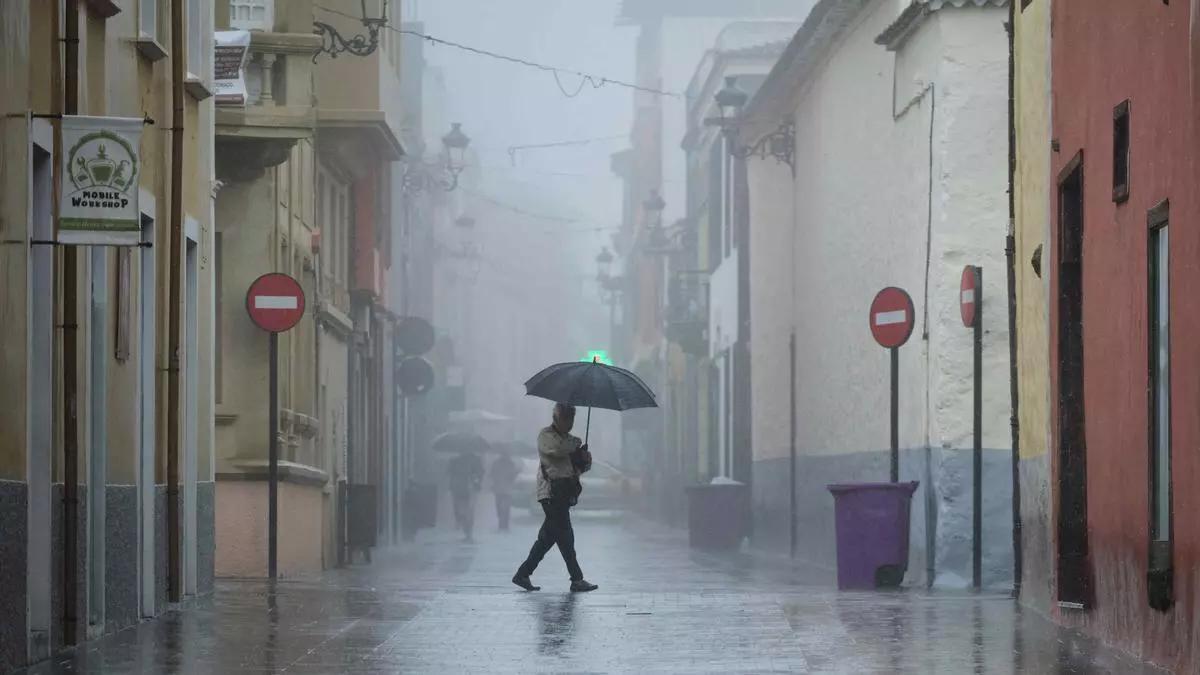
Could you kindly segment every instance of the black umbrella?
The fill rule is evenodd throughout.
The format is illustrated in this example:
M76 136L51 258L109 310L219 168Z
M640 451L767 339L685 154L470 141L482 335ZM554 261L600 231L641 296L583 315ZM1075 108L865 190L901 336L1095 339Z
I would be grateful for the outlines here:
M569 362L552 365L532 377L525 383L527 394L560 403L588 407L588 417L585 441L590 431L590 415L592 407L620 411L639 408L657 407L654 393L634 372L601 363L597 359L590 362Z
M454 431L441 434L433 440L432 445L434 451L452 453L473 453L482 454L489 451L490 445L487 440L475 433Z

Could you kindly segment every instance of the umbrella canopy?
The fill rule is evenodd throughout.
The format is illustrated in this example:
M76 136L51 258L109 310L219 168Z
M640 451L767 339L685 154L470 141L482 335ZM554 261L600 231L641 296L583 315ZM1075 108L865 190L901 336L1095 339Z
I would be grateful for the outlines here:
M484 438L477 434L468 432L447 432L436 437L432 443L434 451L450 453L476 453L481 454L489 451L490 445Z
M654 393L636 374L624 369L594 361L560 363L548 367L532 377L525 383L527 394L561 403L620 411L638 408L657 407Z

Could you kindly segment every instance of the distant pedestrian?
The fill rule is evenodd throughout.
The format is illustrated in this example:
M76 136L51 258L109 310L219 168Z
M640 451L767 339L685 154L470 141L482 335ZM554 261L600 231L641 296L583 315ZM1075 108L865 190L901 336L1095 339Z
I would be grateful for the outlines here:
M574 428L575 406L558 403L554 408L552 425L543 429L538 436L539 466L537 481L537 498L543 509L545 519L527 558L512 578L512 582L528 591L541 590L532 584L530 577L549 550L557 544L569 572L572 592L587 592L599 587L587 582L577 561L569 509L576 504L581 491L580 475L591 468L591 456L587 446L577 437L568 433Z
M464 534L464 541L472 542L475 504L475 496L481 488L484 475L483 463L479 455L472 452L464 452L453 458L448 465L449 485L452 498L456 525Z
M517 464L506 454L501 454L491 465L489 473L491 488L494 494L497 517L500 531L509 531L510 512L512 501L512 490L518 474Z

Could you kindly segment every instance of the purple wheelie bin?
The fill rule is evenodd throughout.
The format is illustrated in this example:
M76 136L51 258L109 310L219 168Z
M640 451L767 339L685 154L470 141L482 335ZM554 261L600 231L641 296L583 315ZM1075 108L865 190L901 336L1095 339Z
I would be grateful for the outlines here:
M857 483L828 485L827 489L834 495L835 509L838 585L841 590L855 590L899 587L907 570L909 549L910 511L912 496L918 485L917 481L900 483Z

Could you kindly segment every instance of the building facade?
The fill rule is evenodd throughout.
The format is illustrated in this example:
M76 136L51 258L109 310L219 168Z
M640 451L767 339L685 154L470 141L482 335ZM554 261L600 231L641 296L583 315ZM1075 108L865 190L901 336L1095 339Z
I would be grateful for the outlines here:
M791 22L741 21L726 26L695 72L688 88L688 132L681 146L687 155L687 214L676 235L677 248L668 261L667 334L672 363L667 414L672 416L667 448L682 455L669 493L682 501L683 487L720 478L748 481L750 470L750 445L734 441L748 434L749 347L748 320L749 267L748 220L736 207L747 203L743 159L734 156L715 96L730 83L747 96L754 95L799 24Z
M1038 576L1053 578L1054 616L1180 673L1198 669L1196 575L1200 530L1187 517L1197 506L1187 478L1196 475L1200 419L1195 413L1200 393L1195 377L1200 350L1189 336L1200 322L1200 312L1187 293L1199 282L1196 183L1197 117L1195 4L1054 1L1047 10L1052 22L1052 137L1048 192L1051 214L1050 247L1042 262L1048 277L1052 494L1048 538L1054 554L1052 567Z
M966 264L984 268L982 584L1007 586L1012 574L1011 465L1004 246L1006 233L1006 2L907 2L826 0L818 3L741 117L738 144L748 147L790 122L795 128L794 173L771 158L749 158L749 219L755 530L755 543L782 548L795 537L798 556L831 567L834 562L833 502L826 484L889 479L889 352L875 343L865 319L875 293L888 285L907 289L915 309L913 336L898 352L900 479L921 484L913 500L908 582L955 587L969 584L972 577L972 333L960 319L960 277Z
M0 7L0 84L5 92L0 137L0 252L4 273L1 377L5 402L0 434L0 671L47 659L60 648L125 628L212 587L214 534L212 350L214 261L213 218L212 3L200 0L182 5L152 0L122 3L70 1L61 3L22 1ZM136 185L141 226L140 246L54 246L58 221L56 182L63 185L58 136L65 115L143 119Z
M220 107L217 119L217 166L223 186L217 200L217 229L221 252L218 390L218 525L217 572L223 576L261 576L266 573L267 524L262 507L267 498L268 420L266 334L254 327L244 309L245 290L261 274L283 271L302 283L310 309L298 326L280 336L280 479L279 570L283 576L311 572L346 563L392 534L398 467L395 461L391 331L398 315L387 306L392 222L391 164L402 156L399 75L386 47L364 57L329 58L311 27L319 19L350 35L363 27L306 1L286 4L256 1L248 14L237 1L219 1L217 16L220 29L250 31L245 102ZM357 3L335 2L322 5L354 16Z
M614 313L625 321L618 332L624 342L615 348L625 359L621 365L632 368L656 391L668 396L661 402L672 409L661 416L635 412L622 417L622 465L645 476L649 494L665 495L668 502L646 505L651 512L663 512L664 519L673 520L682 506L678 482L688 465L684 458L695 454L698 449L681 445L700 442L693 431L685 431L675 410L697 404L693 397L680 395L687 379L688 358L668 339L667 303L672 290L669 254L676 246L660 236L668 230L678 236L689 212L687 186L688 158L678 147L689 132L689 100L681 95L700 62L729 25L740 20L799 20L811 3L771 0L747 6L708 1L668 0L625 0L617 22L637 29L636 84L649 90L635 92L630 147L616 167L625 183L624 223L616 241L620 262L620 302L625 306ZM725 455L742 454L747 470L740 480L749 481L748 460L750 455L748 343L739 348L717 350L728 367L705 377L726 378L731 425L715 437L725 439ZM737 276L731 264L725 272ZM734 361L741 362L740 376ZM712 391L723 391L719 382ZM732 324L749 318L744 314Z

